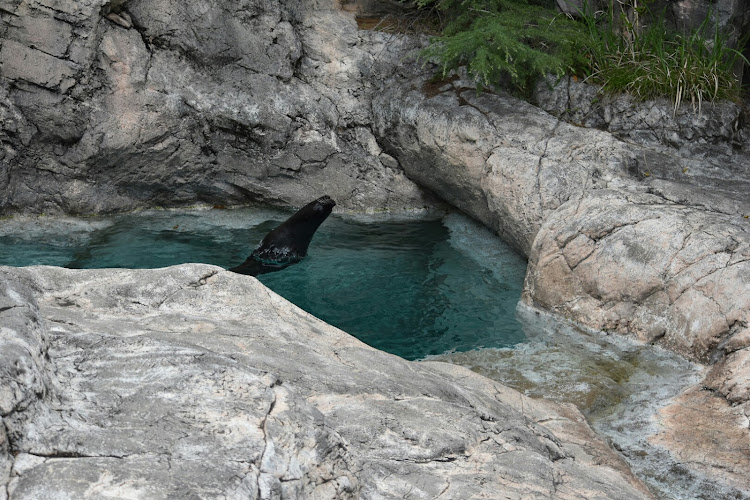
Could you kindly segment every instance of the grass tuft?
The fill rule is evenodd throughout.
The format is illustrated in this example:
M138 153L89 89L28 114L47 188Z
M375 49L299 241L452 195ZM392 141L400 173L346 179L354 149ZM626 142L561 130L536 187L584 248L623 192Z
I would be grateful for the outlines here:
M621 20L622 27L617 30L611 9L604 21L593 16L582 16L588 32L591 73L586 80L601 84L606 91L628 93L642 100L664 97L671 99L675 112L683 103L690 102L699 113L703 102L725 99L737 100L742 92L734 71L739 60L747 61L740 51L728 46L728 37L710 22L712 15L708 16L696 31L686 34L670 31L666 28L662 17L642 28Z
M629 16L620 10L622 3L612 0L608 11L582 15L579 21L568 18L552 9L521 0L417 0L419 6L440 14L442 30L423 53L423 57L440 61L443 76L464 66L479 89L503 86L501 82L510 81L512 87L524 94L528 94L541 76L572 74L601 85L605 91L627 93L644 100L665 96L673 101L675 112L683 103L690 102L695 110L700 111L703 102L724 99L738 99L741 93L738 79L733 72L740 60L748 63L740 51L729 46L727 37L711 20L715 17L710 14L698 29L688 35L667 30L662 17L648 15L654 21L644 27L639 17L646 13L642 9L633 9Z

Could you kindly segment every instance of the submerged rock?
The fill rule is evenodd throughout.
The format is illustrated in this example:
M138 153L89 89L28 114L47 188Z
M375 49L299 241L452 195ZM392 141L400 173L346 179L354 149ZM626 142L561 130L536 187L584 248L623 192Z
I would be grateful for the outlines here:
M2 386L28 387L4 402L0 438L0 489L14 499L43 498L55 493L76 497L128 496L133 498L200 497L299 498L400 498L406 495L451 498L542 495L546 498L650 498L649 494L605 443L595 436L575 407L533 400L458 366L435 362L410 362L376 350L305 313L250 278L207 265L192 264L154 270L68 270L50 267L2 268L3 300L15 301L14 306L0 310L4 319L26 313L31 320L3 331L5 342L28 343L31 351L48 353L28 358L26 371L2 371Z

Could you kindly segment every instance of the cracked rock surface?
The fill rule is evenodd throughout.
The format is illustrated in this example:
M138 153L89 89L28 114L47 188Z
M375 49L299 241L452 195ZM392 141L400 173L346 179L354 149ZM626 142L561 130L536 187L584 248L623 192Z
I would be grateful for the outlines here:
M696 104L685 103L676 109L665 98L643 102L628 94L602 94L599 87L566 76L559 81L549 79L538 84L534 94L534 101L544 110L567 121L584 127L605 130L619 138L633 143L670 145L689 154L699 154L709 145L723 144L727 146L738 145L743 139L739 126L741 106L731 101L701 103L699 111Z
M511 96L486 92L480 95L458 76L434 83L413 72L394 76L390 87L400 89L374 100L376 134L383 139L383 149L399 160L410 177L495 230L530 260L522 300L593 328L612 331L664 346L709 366L707 376L690 402L706 401L704 422L681 418L664 418L665 430L658 442L686 460L687 468L707 457L702 468L750 492L750 481L740 472L750 456L750 429L746 421L750 406L750 218L750 158L746 144L734 148L729 142L738 113L733 105L712 107L707 116L687 124L684 112L673 121L680 147L668 147L661 135L634 142L638 130L610 132L578 127ZM715 421L725 422L726 439L742 443L727 452L724 439L714 439ZM702 436L694 440L680 440L682 433Z
M718 473L742 469L750 447L742 445L727 454L720 440L711 439L711 421L719 421L747 441L750 399L750 272L748 262L750 151L736 105L708 106L700 117L681 112L669 118L663 105L650 103L635 112L625 99L599 101L588 87L569 81L536 99L552 114L510 96L486 92L480 95L460 78L430 83L414 54L421 40L358 30L352 17L330 1L277 0L231 2L0 0L0 212L98 213L202 202L224 204L255 202L301 205L325 191L347 210L418 208L437 203L422 186L489 226L530 259L523 300L595 328L611 330L665 346L709 365L705 381L686 401L706 403L705 439L682 441L677 436L701 431L686 418L664 418L667 429L660 442L694 464L701 453ZM5 293L0 311L8 321L0 325L0 374L14 382L0 386L0 479L46 464L44 442L13 459L18 410L49 407L55 381L46 367L49 345L29 293L42 293L36 280L23 289ZM135 460L141 456L137 443L119 436L106 457L78 448L75 439L53 445L56 453L77 453L84 460ZM165 308L166 290L123 307ZM48 411L49 422L64 428L64 412ZM272 488L258 469L240 474ZM60 298L60 309L89 300L74 296ZM269 380L261 398L273 402L276 388ZM15 333L26 328L35 334L20 338ZM331 488L355 488L328 480Z
M512 497L649 499L649 494L617 456L592 433L576 408L530 399L461 367L437 362L410 362L371 348L293 306L251 278L206 265L190 264L155 270L67 270L53 267L1 268L2 300L15 306L2 308L4 344L26 345L21 351L0 351L17 361L2 366L25 366L24 371L2 371L2 387L18 387L14 394L3 394L0 442L0 496L16 499L39 499L55 494L75 498L127 497L132 498L400 498L408 494L423 498L496 497L499 490Z
M660 343L691 358L707 362L716 361L747 347L750 304L750 225L738 218L734 220L720 214L670 202L650 194L600 190L579 201L567 203L545 222L536 240L527 277L525 294L528 300L598 328L631 334L643 341Z
M398 158L409 176L495 230L522 253L528 255L535 237L543 221L567 200L580 198L585 191L612 181L616 172L628 170L636 160L626 145L604 132L578 128L557 119L532 105L514 98L486 93L479 95L460 80L448 83L431 97L423 79L418 76L401 86L402 94L381 96L374 104L376 131L382 137L387 151Z
M750 225L743 219L693 206L680 205L651 194L601 190L590 194L579 201L565 204L543 224L532 250L523 299L596 328L631 335L643 341L659 344L709 365L706 378L698 385L689 389L661 412L663 431L648 439L669 449L686 467L695 469L731 484L750 494L750 484L746 472L750 459L750 327Z
M30 0L0 2L0 185L5 195L0 202L0 213L24 212L86 214L201 203L218 204L258 202L300 206L325 193L347 210L430 208L436 201L406 177L394 159L382 153L373 135L369 113L370 85L365 77L377 54L367 40L370 34L358 32L352 15L336 9L332 2L306 2L291 0L224 2Z

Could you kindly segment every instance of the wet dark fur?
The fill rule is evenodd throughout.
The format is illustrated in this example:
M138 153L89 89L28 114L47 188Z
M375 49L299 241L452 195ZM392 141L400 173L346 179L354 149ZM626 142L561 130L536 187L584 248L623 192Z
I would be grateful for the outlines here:
M266 235L261 242L244 263L228 270L242 274L257 275L280 270L299 261L306 256L309 245L317 229L328 216L336 204L329 196L323 196L303 207L286 221Z

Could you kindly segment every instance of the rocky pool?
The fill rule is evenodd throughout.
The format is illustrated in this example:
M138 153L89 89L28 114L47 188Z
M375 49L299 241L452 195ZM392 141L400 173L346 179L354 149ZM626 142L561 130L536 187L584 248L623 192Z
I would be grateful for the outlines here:
M309 312L377 348L409 359L486 347L511 347L526 339L515 312L525 272L526 261L475 222L457 213L439 218L329 217L316 233L305 260L283 270L257 277L268 287ZM153 211L104 218L78 219L43 218L5 221L0 229L0 265L22 266L43 264L80 268L155 268L194 261L228 267L241 263L269 231L281 223L291 214L280 210L256 209L215 210Z
M698 477L678 466L664 451L650 444L646 436L658 433L657 410L689 384L697 382L700 368L660 348L637 344L622 337L585 331L538 311L518 305L527 262L486 229L458 212L443 216L423 217L349 216L331 215L315 235L306 260L283 270L258 277L265 285L304 309L373 346L409 359L438 359L463 365L527 394L576 404L598 430L627 458L635 472L662 498L729 498L732 492L718 490L709 478ZM193 261L230 267L243 261L263 236L291 214L280 210L243 208L233 210L203 209L175 211L165 210L96 218L16 218L0 221L0 265L24 266L40 264L84 268L155 268Z

